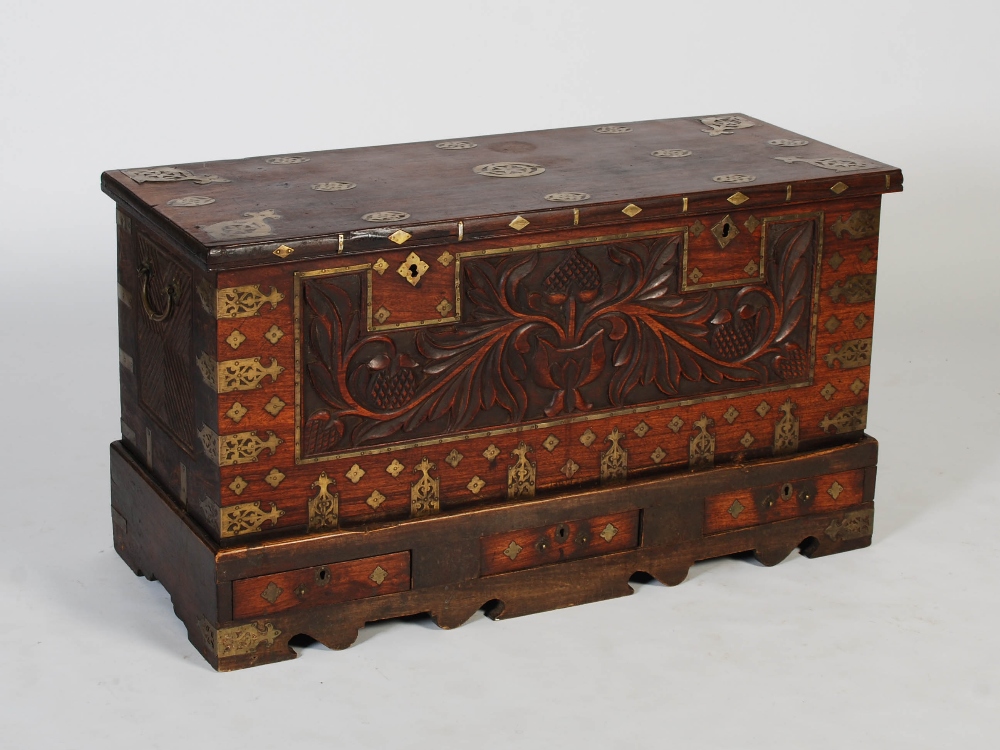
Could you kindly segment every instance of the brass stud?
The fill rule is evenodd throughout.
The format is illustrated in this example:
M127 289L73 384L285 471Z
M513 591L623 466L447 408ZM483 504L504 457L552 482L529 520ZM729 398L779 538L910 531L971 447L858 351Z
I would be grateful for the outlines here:
M391 313L388 309L381 305L380 308L373 315L380 324L384 324L386 320L390 317Z
M857 397L861 392L865 387L865 383L859 379L857 379L850 385L850 389Z
M749 197L742 193L738 191L732 195L727 199L730 203L737 206L742 204L749 200Z
M691 234L697 237L704 231L704 225L700 221L696 219L690 228Z
M234 351L246 340L246 336L242 332L235 328L230 335L226 339L227 342Z
M370 506L373 510L377 510L380 505L386 500L385 496L377 490L374 490L366 500L366 504Z
M240 495L245 490L249 483L241 477L243 476L238 476L229 484L229 488L237 495Z
M835 480L831 486L827 490L828 494L835 500L839 497L844 488L841 484Z
M276 468L272 468L263 480L273 488L277 488L286 476L283 472Z
M644 421L640 421L640 422L633 430L636 435L641 438L645 436L649 432L651 428Z
M859 258L862 264L866 264L873 257L873 253L871 249L866 245L859 253Z
M684 425L684 420L678 416L674 416L668 424L668 428L675 433L678 433Z
M569 458L560 470L569 480L579 469L581 467L571 458Z
M760 224L760 221L752 215L744 222L744 225L751 234L753 233Z
M743 269L747 276L756 276L759 269L759 267L755 261L751 260Z
M623 213L632 218L639 214L642 210L640 207L630 202L626 207L622 209L622 213Z
M552 452L558 445L560 441L555 435L551 434L542 442L542 445L547 451Z
M667 454L662 448L658 446L653 452L650 456L654 463L658 465L665 458Z
M405 467L398 460L394 459L386 468L386 472L395 478L402 472Z
M369 577L378 587L385 581L389 574L380 565L377 566Z
M477 476L473 476L467 486L471 493L475 495L479 493L486 484L481 478Z
M226 412L226 416L230 418L234 423L238 424L248 411L240 402L236 401Z
M604 539L609 544L616 535L617 535L618 531L617 527L610 523L609 522L599 536Z
M411 234L401 229L399 229L389 235L388 239L396 244L401 245L411 238Z
M833 255L832 254L828 260L831 267L836 271L839 267L843 261L843 257L839 253L835 251Z
M771 407L766 400L762 400L760 404L755 409L756 413L763 419L769 411Z
M841 324L841 322L835 315L828 319L824 326L828 332L832 334L838 329Z
M518 215L517 217L510 222L508 226L509 226L517 231L520 231L531 223L522 216Z
M732 517L734 519L738 518L738 517L745 508L738 500L734 500L732 504L728 510L728 512Z
M828 401L832 399L836 392L836 387L832 383L828 383L821 389L820 394L824 399Z
M273 251L273 254L283 259L287 257L294 252L294 249L286 245L282 245Z
M356 463L344 474L352 483L357 484L362 479L366 472Z
M755 440L754 436L748 431L747 431L741 439L740 442L745 448L749 448Z
M724 413L723 417L730 425L736 420L740 413L734 406L730 405L726 412Z
M287 404L278 396L274 395L264 407L265 411L269 413L272 417L277 417L278 415Z
M492 443L483 451L482 455L490 462L494 461L496 457L500 455L500 450Z
M438 304L435 309L439 312L442 317L447 317L452 309L452 304L445 299L442 299Z
M445 462L449 464L452 468L456 468L464 457L457 449L452 449L446 457Z
M441 265L446 267L449 266L454 259L454 256L447 250L446 250L436 259Z
M697 284L704 274L696 267L689 273L689 277L693 283Z
M264 333L264 338L269 341L272 345L276 345L281 338L285 335L282 329L276 325L272 325L268 331Z
M580 442L586 447L590 447L596 439L597 435L589 428L579 437Z
M389 268L389 264L382 258L380 258L373 264L372 268L381 276Z
M850 187L843 182L839 181L829 188L835 195L840 195Z
M502 553L512 561L516 558L523 548L514 541L511 541L508 546Z

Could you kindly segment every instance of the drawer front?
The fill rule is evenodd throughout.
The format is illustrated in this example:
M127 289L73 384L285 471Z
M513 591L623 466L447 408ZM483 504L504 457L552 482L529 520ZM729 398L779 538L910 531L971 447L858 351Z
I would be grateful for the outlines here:
M705 534L713 534L808 515L832 511L862 504L866 471L862 469L767 486L745 489L708 497L705 501Z
M483 537L481 541L481 572L483 576L515 571L564 561L595 556L632 549L638 546L639 522L640 510L573 521Z
M314 607L404 591L411 589L410 551L348 561L239 580L233 583L233 610L235 619L244 619L294 609Z

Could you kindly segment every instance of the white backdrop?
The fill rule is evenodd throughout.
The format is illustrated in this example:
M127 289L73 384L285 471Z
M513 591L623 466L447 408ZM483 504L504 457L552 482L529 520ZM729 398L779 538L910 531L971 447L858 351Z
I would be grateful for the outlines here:
M0 343L0 457L0 744L10 748L337 747L574 747L783 748L994 747L1000 724L1000 583L996 568L1000 525L1000 330L998 220L998 63L995 4L891 2L519 2L32 2L0 2ZM881 441L874 545L867 550L811 561L796 555L771 570L736 558L698 564L682 586L639 585L629 598L496 623L477 617L456 631L440 631L424 620L367 626L355 647L340 653L312 645L298 660L226 675L215 674L189 644L161 585L134 577L111 548L107 444L118 436L114 210L97 183L107 169L738 110L904 169L906 192L884 198L869 431Z

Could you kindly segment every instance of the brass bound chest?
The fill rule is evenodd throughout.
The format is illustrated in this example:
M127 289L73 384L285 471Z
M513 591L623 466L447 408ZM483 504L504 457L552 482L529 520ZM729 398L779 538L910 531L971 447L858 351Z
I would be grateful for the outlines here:
M775 563L799 545L810 556L863 546L871 539L876 446L865 434L878 249L880 196L903 189L900 170L736 114L106 172L101 186L117 202L122 438L112 449L112 509L117 549L134 569L163 580L200 651L220 669L291 657L288 639L302 632L335 647L348 645L364 622L427 610L444 626L457 625L489 601L493 616L518 614L629 593L628 578L639 571L676 584L696 559L750 550Z

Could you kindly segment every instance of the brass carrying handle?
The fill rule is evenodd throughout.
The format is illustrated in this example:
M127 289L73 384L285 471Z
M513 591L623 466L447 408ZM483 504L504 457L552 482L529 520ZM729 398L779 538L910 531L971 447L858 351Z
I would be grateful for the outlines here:
M148 263L142 263L138 269L141 280L141 299L144 310L151 321L156 322L164 322L172 312L176 290L173 280L164 286L163 291L167 299L166 305L162 312L157 312L150 301L148 288L153 272L152 266Z

